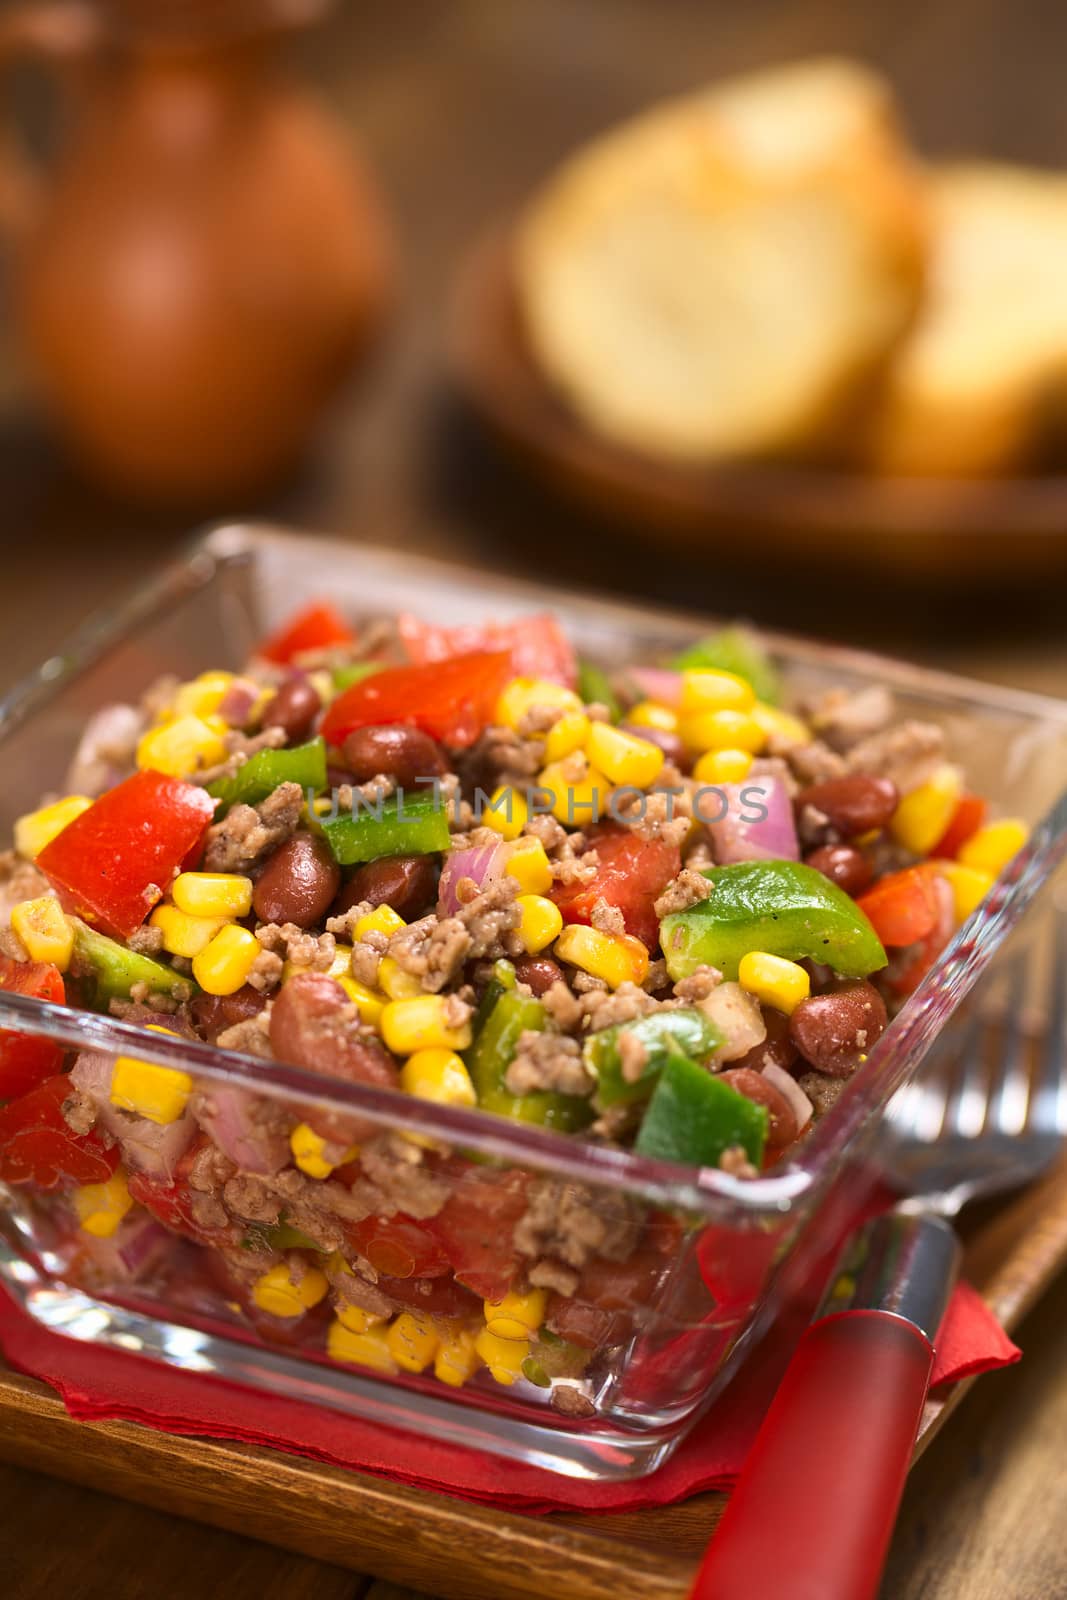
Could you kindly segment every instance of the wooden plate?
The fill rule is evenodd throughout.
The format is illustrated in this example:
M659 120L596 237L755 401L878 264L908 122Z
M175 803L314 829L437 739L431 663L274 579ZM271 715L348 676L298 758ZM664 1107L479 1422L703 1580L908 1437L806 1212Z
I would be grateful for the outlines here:
M460 387L498 434L553 485L613 519L667 536L690 554L741 554L745 562L833 563L836 567L960 581L1027 580L1067 569L1067 474L994 480L894 479L830 469L761 465L715 469L687 468L639 457L592 434L556 397L534 363L525 340L512 277L508 228L501 227L484 236L460 273L449 329L450 362Z
M569 1600L617 1600L620 1595L640 1594L646 1600L683 1600L726 1498L706 1493L680 1505L637 1513L535 1517L500 1511L248 1445L173 1437L125 1422L73 1422L50 1388L0 1368L0 1458L306 1554L457 1600L528 1600L565 1592ZM1039 1184L970 1222L964 1271L1006 1328L1013 1331L1067 1258L1067 1158ZM964 1382L930 1398L916 1454L927 1445L970 1387Z

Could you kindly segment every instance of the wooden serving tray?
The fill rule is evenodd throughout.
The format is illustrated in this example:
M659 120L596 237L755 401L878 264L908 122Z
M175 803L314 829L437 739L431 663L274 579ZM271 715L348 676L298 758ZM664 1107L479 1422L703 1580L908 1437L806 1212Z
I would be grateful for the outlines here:
M569 1600L616 1600L620 1594L640 1594L648 1600L684 1600L698 1560L725 1503L725 1495L705 1493L677 1506L626 1514L527 1516L498 1510L248 1445L174 1437L127 1422L74 1422L50 1388L0 1367L0 1456L12 1462L366 1573L370 1572L454 1600L541 1600L545 1594L565 1594ZM965 1273L1010 1333L1067 1260L1067 1156L1043 1180L1010 1200L976 1211L965 1226ZM920 1454L971 1386L965 1381L928 1401L916 1453Z

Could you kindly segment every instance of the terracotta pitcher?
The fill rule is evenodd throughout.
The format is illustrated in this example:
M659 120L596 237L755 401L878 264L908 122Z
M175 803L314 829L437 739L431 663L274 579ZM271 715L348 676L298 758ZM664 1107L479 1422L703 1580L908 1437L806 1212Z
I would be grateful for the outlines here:
M0 74L26 59L53 66L60 78L63 131L57 159L47 172L33 167L12 130L0 145L0 224L12 243L14 307L30 366L45 402L73 449L97 475L137 498L226 501L271 483L298 459L324 406L378 323L388 298L392 256L380 205L365 167L315 98L292 83L281 60L287 32L324 8L318 0L40 0L0 11Z

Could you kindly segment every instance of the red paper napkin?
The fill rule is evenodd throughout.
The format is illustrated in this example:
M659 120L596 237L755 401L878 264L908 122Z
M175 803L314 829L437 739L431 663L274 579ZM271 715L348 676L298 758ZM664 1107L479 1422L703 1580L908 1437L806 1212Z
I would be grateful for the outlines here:
M232 1383L162 1366L135 1355L88 1345L44 1331L0 1292L0 1346L11 1366L56 1388L72 1417L82 1420L122 1419L180 1435L221 1438L273 1447L357 1471L393 1478L400 1482L531 1513L559 1510L620 1511L675 1502L702 1490L726 1487L737 1477L769 1400L781 1365L781 1354L758 1349L713 1407L659 1471L644 1479L625 1483L592 1483L377 1425L280 1396L269 1397ZM939 1336L933 1383L948 1383L1013 1363L1021 1356L973 1287L958 1285Z

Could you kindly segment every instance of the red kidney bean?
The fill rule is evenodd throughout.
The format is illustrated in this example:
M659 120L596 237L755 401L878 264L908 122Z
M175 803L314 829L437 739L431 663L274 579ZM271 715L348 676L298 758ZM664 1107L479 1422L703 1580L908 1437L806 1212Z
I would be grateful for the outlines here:
M189 1004L196 1031L214 1044L220 1033L237 1024L259 1014L266 1004L266 996L248 985L227 996L217 996L204 993L197 994Z
M759 1072L747 1067L733 1067L719 1074L722 1081L758 1105L764 1106L768 1112L767 1150L772 1151L781 1150L794 1141L799 1133L797 1119L792 1107L783 1094Z
M899 798L898 790L892 780L867 774L852 774L813 785L801 791L796 801L799 812L810 805L824 814L836 830L846 837L853 837L886 826L895 811Z
M281 685L276 694L264 709L262 720L264 728L278 726L283 728L289 742L296 743L304 739L310 731L322 704L319 694L307 678L294 675Z
M353 773L356 783L365 783L379 775L392 777L399 788L413 788L422 780L431 780L444 774L448 770L444 755L435 740L417 728L398 724L357 729L348 735L343 744L344 760Z
M789 1026L790 1037L803 1057L820 1071L834 1077L847 1078L854 1072L885 1030L887 1019L885 1003L873 984L860 980L838 984L831 990L811 996L799 1004L792 1013Z
M624 722L620 726L621 730L656 745L663 751L667 761L680 768L684 767L686 760L686 750L678 734L668 731Z
M358 867L341 889L332 908L332 915L342 915L353 906L368 901L373 906L388 905L408 922L426 911L435 903L437 889L437 871L434 858L426 855L384 857Z
M858 850L851 846L842 844L820 846L805 857L806 864L815 868L851 896L858 896L869 886L873 878L873 868L868 859Z
M541 997L557 981L561 981L563 977L562 970L555 961L548 957L527 955L517 959L514 964L518 981L528 985L536 997Z
M253 906L258 917L265 922L294 923L303 928L312 928L323 920L338 891L341 876L339 868L324 840L310 833L297 833L270 856L258 876L253 893Z
M732 1063L731 1070L750 1069L759 1072L765 1065L773 1064L788 1072L797 1060L797 1051L788 1035L789 1019L785 1014L767 1006L762 1012L767 1031L765 1040Z

